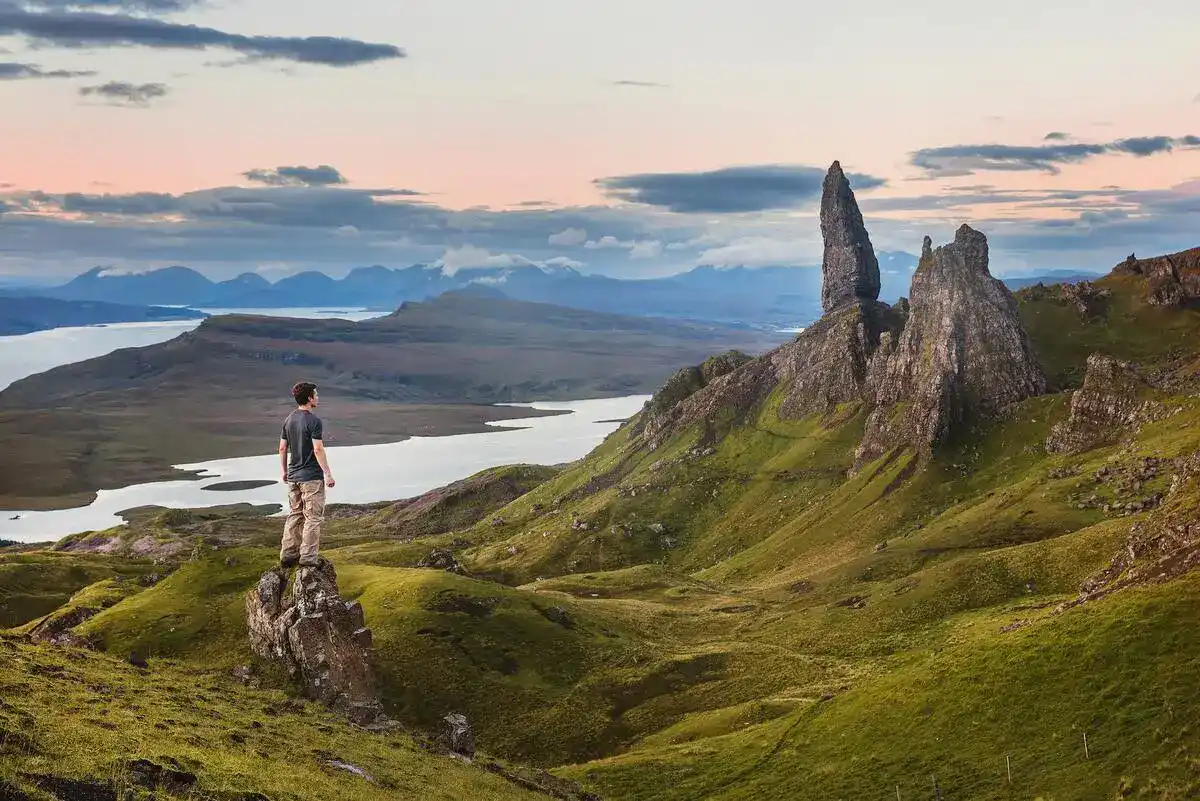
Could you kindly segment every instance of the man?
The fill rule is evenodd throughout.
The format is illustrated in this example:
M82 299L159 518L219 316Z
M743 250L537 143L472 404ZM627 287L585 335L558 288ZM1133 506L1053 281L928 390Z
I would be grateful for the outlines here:
M292 395L298 407L284 420L279 447L284 482L288 489L289 513L286 519L280 556L281 566L286 569L297 565L316 566L320 543L321 527L324 519L325 487L334 487L336 483L330 468L323 443L323 423L312 411L320 404L316 384L301 382L292 387Z

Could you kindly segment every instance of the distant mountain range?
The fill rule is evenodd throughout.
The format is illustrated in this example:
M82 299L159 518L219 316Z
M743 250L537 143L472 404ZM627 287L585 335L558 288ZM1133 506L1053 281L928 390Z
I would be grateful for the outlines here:
M123 273L107 268L92 269L62 286L24 290L24 294L67 300L214 308L361 307L376 310L393 310L405 301L430 300L448 291L475 286L491 287L510 299L544 303L599 312L765 326L803 325L820 316L821 270L817 267L790 266L753 268L701 266L671 277L650 279L621 279L581 273L571 268L541 268L534 266L459 269L450 273L437 265L415 265L407 268L359 267L338 280L318 271L303 272L272 282L255 272L217 283L188 267L174 266L143 273ZM904 251L879 253L882 282L881 299L894 300L907 292L918 258ZM1062 272L1008 280L1013 289L1042 281L1052 282L1075 281L1095 277L1077 273Z

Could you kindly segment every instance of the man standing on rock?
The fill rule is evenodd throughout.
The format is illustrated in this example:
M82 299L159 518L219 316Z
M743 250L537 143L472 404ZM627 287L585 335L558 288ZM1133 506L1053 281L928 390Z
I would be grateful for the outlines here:
M297 565L316 566L320 543L321 527L324 521L325 489L336 486L323 444L323 423L312 411L320 404L316 384L301 382L292 387L292 395L299 407L284 420L279 447L284 483L288 487L289 513L286 518L280 557L281 564L285 569Z

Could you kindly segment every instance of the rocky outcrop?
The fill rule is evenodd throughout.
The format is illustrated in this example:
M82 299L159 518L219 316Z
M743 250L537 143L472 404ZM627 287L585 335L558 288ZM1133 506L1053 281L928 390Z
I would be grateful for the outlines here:
M1061 611L1101 598L1127 587L1168 581L1200 567L1200 525L1195 516L1195 498L1200 489L1200 452L1175 461L1171 487L1165 504L1131 526L1125 542L1106 568L1082 582L1078 597L1057 607Z
M360 724L374 723L383 717L370 657L372 639L360 604L343 600L339 594L334 566L322 557L317 566L298 568L292 586L287 588L287 575L280 569L269 570L246 596L246 614L251 647L258 656L281 664L303 687L307 695Z
M1112 271L1118 275L1140 276L1145 279L1147 287L1146 298L1151 305L1174 307L1190 306L1200 302L1200 247L1178 253L1147 259L1138 259L1132 254Z
M958 229L954 243L934 249L926 237L921 260L913 279L908 320L894 346L885 342L868 378L874 407L855 461L860 465L880 457L896 447L910 446L925 454L970 420L990 416L1009 404L1046 392L1046 380L1020 321L1016 301L1004 284L990 275L988 244L985 235L965 225Z
M721 436L714 426L741 424L782 381L790 385L780 408L781 417L794 419L814 413L828 413L840 404L863 402L870 368L881 345L888 346L900 333L908 310L906 301L894 308L877 300L880 288L878 263L852 190L839 162L834 162L825 178L821 212L821 228L825 246L823 268L823 303L826 314L799 334L794 341L753 360L741 354L726 354L715 364L681 370L655 395L632 431L654 446L668 437L700 422L706 427L700 443L705 446Z
M430 569L441 570L465 576L467 572L463 566L459 563L453 551L445 548L435 548L417 562L417 567Z
M475 756L476 746L475 739L472 728L467 718L463 714L452 713L443 717L441 727L434 741L435 745L449 752L469 758Z
M824 179L820 218L821 230L824 243L822 300L824 310L828 312L856 300L876 301L880 291L880 276L878 262L852 190L839 162L834 161Z
M753 361L752 357L739 351L730 351L709 358L703 364L681 368L655 393L634 425L634 435L644 435L653 441L665 431L678 429L681 415L686 418L685 427L695 415L684 413L683 403L719 379L731 374L739 368Z
M1017 292L1018 297L1030 300L1041 300L1046 299L1058 304L1073 306L1082 321L1088 322L1105 317L1112 294L1109 288L1098 286L1091 282L1083 281L1076 283L1064 283L1048 285L1040 283Z
M864 398L871 367L881 346L886 350L905 325L903 311L874 300L855 300L823 316L818 322L801 333L794 344L777 352L773 361L775 378L791 385L780 407L780 415L785 419L796 419L814 413L826 413L841 403L861 402Z
M1114 441L1123 433L1129 433L1131 427L1136 425L1146 403L1143 397L1148 385L1132 365L1102 354L1094 354L1088 358L1086 373L1082 387L1072 394L1069 418L1054 426L1046 442L1047 451L1059 453L1080 453Z

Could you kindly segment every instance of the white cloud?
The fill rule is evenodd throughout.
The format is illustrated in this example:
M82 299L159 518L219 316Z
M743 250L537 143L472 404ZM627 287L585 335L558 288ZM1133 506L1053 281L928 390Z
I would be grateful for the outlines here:
M660 257L663 252L663 246L662 242L655 240L650 241L641 241L634 244L630 251L630 259L654 259Z
M711 248L722 244L724 240L707 233L689 240L670 242L665 245L665 250L670 251L676 251L689 250L703 248Z
M504 253L498 254L492 254L488 250L468 244L460 247L451 248L447 249L437 263L446 275L452 275L460 269L492 267L499 268L532 265L531 261L522 256Z
M274 276L281 277L297 272L299 270L295 265L279 262L261 264L256 268L255 272L266 277Z
M548 259L538 265L548 271L569 269L574 270L579 270L586 266L585 263L565 257L560 256Z
M342 225L335 229L334 232L336 236L345 237L353 237L359 235L359 229L352 225Z
M575 228L571 227L548 237L548 244L552 245L573 247L582 245L588 241L588 233L585 229Z
M719 266L748 266L807 265L817 264L821 261L820 247L808 240L783 240L764 237L748 237L735 240L727 244L706 250L697 257L697 264Z
M589 240L583 245L587 249L630 249L636 244L632 241L622 241L611 235L607 235L598 240Z

